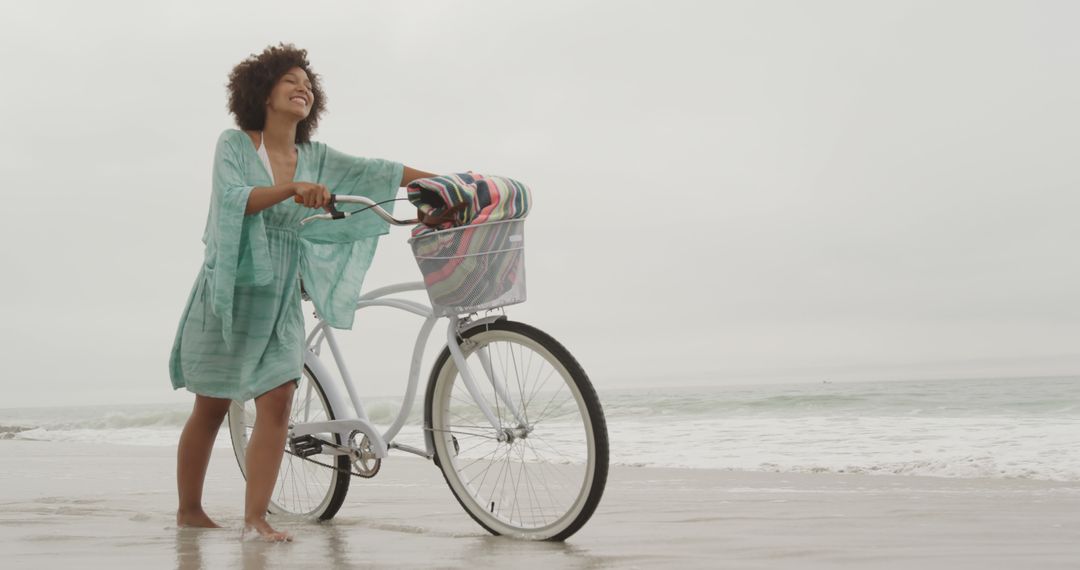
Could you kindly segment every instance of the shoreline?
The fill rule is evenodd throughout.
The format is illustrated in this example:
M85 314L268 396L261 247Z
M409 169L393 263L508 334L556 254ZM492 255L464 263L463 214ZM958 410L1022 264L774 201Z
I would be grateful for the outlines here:
M261 568L289 566L447 568L505 565L527 568L909 568L999 568L1006 567L1073 568L1080 564L1080 483L1014 479L966 479L918 476L792 473L612 466L603 500L593 518L566 543L531 543L490 536L460 508L435 466L419 458L391 455L373 480L354 479L341 511L331 522L274 521L297 536L294 543L276 545L239 541L244 483L231 452L215 448L208 473L203 505L224 530L177 529L175 523L175 448L10 440L0 442L0 548L19 569L77 565L92 567L232 567Z
M1049 487L1074 488L1080 491L1080 481L1007 476L993 477L969 477L917 474L901 474L885 472L841 472L825 470L801 470L793 471L706 467L662 466L620 463L610 463L610 470L644 470L666 472L673 475L684 472L710 474L715 477L735 477L746 476L810 478L830 477L853 478L894 478L899 480L918 479L946 482L984 482L991 486L995 481L1015 482L1021 485L1028 483L1038 486L1044 484ZM100 443L67 442L51 440L20 439L14 437L0 440L0 462L4 459L2 445L62 446L65 452L80 454L79 448L88 447L95 449L95 453L110 449L121 455L138 450L140 455L150 455L175 454L176 446L151 444L143 445ZM230 443L227 438L227 426L223 424L212 454L212 464L224 457L231 461L235 460ZM400 461L426 463L437 472L439 468L428 460L406 452L391 450L391 455L384 461L396 463ZM4 492L0 488L0 501Z
M593 385L601 395L614 394L660 392L665 394L678 393L714 392L718 390L735 391L766 388L779 389L790 388L799 389L832 384L842 386L965 383L1008 381L1080 381L1080 374L1070 369L1051 373L1018 374L1012 373L933 374L896 376L892 374L869 375L862 373L853 378L826 372L820 374L801 373L790 375L763 375L745 374L730 378L721 373L714 375L691 375L687 379L669 383L668 377L644 376L619 376L626 382L617 386ZM190 406L192 393L181 389L173 391L174 397L164 399L121 401L112 396L98 401L61 404L34 402L16 406L0 405L0 412L48 410L62 408L89 409L93 408ZM384 393L366 393L363 397L378 400L400 400L403 390L389 390Z

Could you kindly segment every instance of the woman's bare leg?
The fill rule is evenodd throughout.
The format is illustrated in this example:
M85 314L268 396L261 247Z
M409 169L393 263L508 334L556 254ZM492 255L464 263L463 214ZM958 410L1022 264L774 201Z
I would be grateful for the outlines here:
M179 503L177 514L177 526L187 526L215 528L219 526L208 517L202 508L202 496L205 477L213 445L220 426L230 404L231 400L196 395L193 411L186 423L179 441L177 455L177 483Z
M261 536L269 540L280 541L293 539L288 533L275 531L267 522L265 518L271 495L275 486L284 450L293 395L297 383L290 381L255 398L256 410L256 423L247 447L246 460L247 483L245 501L245 529L250 528L257 530Z

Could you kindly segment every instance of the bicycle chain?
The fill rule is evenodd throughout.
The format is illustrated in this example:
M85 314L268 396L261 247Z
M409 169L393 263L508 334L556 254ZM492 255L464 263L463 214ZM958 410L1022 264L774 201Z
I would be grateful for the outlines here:
M330 469L337 472L350 474L350 475L362 478L370 478L374 476L366 476L351 469L343 469L334 465L327 464L320 461L299 455L285 448L284 452L302 459ZM332 446L339 450L348 450L342 446L322 440L318 440L323 444Z

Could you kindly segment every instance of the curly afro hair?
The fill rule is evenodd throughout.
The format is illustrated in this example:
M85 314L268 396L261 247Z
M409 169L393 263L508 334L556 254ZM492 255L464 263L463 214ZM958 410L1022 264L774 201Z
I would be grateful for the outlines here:
M310 79L314 102L308 117L298 123L295 143L307 143L317 128L319 118L325 109L326 98L321 88L319 76L311 70L306 50L297 48L291 44L279 43L279 46L269 46L261 54L253 54L232 69L227 86L229 111L235 116L236 124L243 130L263 130L266 118L266 101L276 83L290 68L299 67L305 71Z

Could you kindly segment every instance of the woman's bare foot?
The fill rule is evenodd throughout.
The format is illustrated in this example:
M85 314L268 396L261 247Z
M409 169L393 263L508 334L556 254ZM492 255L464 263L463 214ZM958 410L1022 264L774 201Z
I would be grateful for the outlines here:
M264 518L254 520L250 519L245 520L245 527L241 535L242 539L247 532L254 531L258 533L261 538L269 542L288 542L293 540L293 536L290 533L282 531L277 531L270 526Z
M193 512L177 510L177 527L183 527L214 528L222 528L210 519L202 509Z

